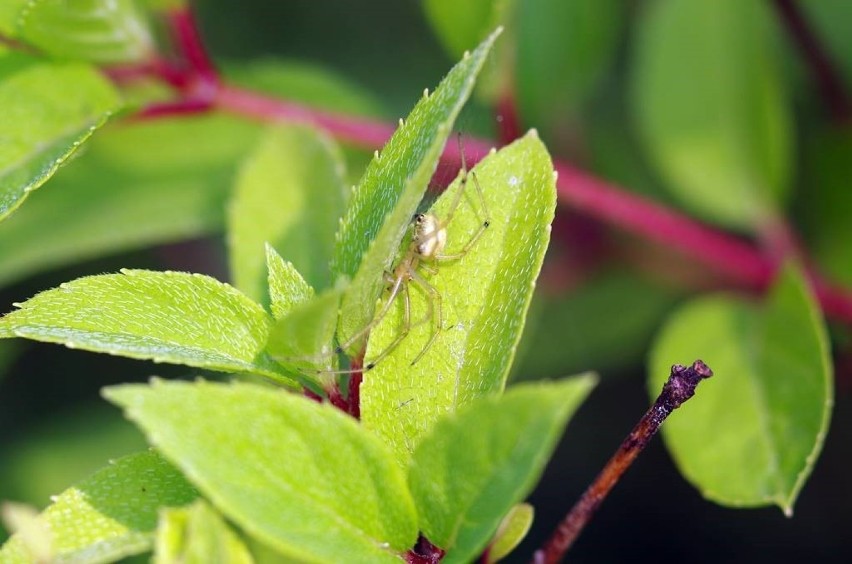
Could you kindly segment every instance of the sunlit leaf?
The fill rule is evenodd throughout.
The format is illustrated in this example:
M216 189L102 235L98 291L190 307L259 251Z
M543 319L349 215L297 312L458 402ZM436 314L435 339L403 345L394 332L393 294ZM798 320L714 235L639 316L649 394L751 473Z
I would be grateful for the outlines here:
M437 316L430 316L426 293L417 283L409 282L412 307L410 332L389 355L366 374L361 389L362 423L382 435L393 447L400 462L405 466L411 450L439 417L475 399L502 390L518 344L535 283L549 239L555 207L555 179L549 155L534 131L480 162L469 176L469 182L449 227L446 254L458 252L482 226L486 218L472 178L480 185L488 213L489 226L460 260L437 262L437 272L432 275L421 268L420 273L441 297L442 329L430 349L416 364L412 364L436 330ZM369 364L397 338L403 328L403 301L401 297L371 334L364 364ZM457 181L432 208L437 217L444 219L461 184ZM432 298L433 311L437 311L437 298Z
M266 261L268 273L268 291L270 299L270 308L275 319L281 319L295 306L312 298L315 290L304 280L300 274L290 262L286 261L276 252L274 248L266 244Z
M336 277L348 277L353 281L343 298L339 331L341 342L345 342L369 322L373 316L375 303L383 284L383 273L389 270L395 254L434 171L455 119L471 92L478 72L500 30L491 34L475 51L462 59L446 76L433 94L422 98L383 149L371 162L352 197L338 233L332 271ZM354 342L347 352L357 352L362 343Z
M118 95L105 78L86 65L48 63L14 52L0 52L0 106L3 110L2 129L0 136L0 219L4 218L20 205L30 192L41 186L120 106Z
M292 559L328 562L399 562L398 554L413 546L417 536L416 515L402 470L395 464L386 446L346 415L331 406L277 390L244 384L222 385L203 382L192 383L155 381L151 386L129 385L107 388L105 397L125 408L127 416L138 424L160 451L180 468L223 514L247 532Z
M800 273L789 267L779 277L762 307L727 296L703 297L683 307L667 323L653 348L650 364L649 392L655 398L668 374L670 365L701 357L714 371L714 380L703 386L698 396L676 412L663 427L665 441L685 477L708 498L725 505L750 506L776 505L789 515L800 491L811 472L827 431L833 400L833 380L826 331L819 310Z
M90 563L111 562L150 550L157 521L157 513L160 508L183 506L197 497L196 491L190 486L179 472L153 452L146 452L125 457L57 496L39 518L45 524L52 538L51 551L56 562L83 562ZM35 562L19 536L13 536L0 550L0 561L10 564Z
M568 420L593 387L594 377L584 376L558 382L521 385L511 388L501 397L485 398L438 421L417 447L412 458L409 481L420 516L420 527L427 539L448 552L442 562L472 562L489 542L506 514L530 492L540 476Z
M19 305L20 309L0 318L0 337L16 336L47 342L61 343L69 347L130 357L232 372L252 372L276 378L280 375L263 352L273 320L260 306L232 287L207 276L186 273L125 270L118 274L84 277L39 294Z

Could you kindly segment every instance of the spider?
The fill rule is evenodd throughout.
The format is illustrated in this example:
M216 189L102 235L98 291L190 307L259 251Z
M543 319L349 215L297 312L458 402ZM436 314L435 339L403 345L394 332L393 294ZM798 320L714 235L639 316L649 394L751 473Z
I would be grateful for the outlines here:
M484 197L475 172L468 170L465 156L460 143L461 175L460 185L443 220L433 213L419 213L414 216L411 229L412 235L409 246L392 271L384 274L389 291L387 299L372 321L335 348L335 354L339 354L364 337L386 317L397 298L401 295L403 300L403 314L401 330L382 351L361 368L330 370L318 369L317 373L334 374L346 374L369 371L390 354L408 335L412 327L418 326L431 318L434 324L430 338L410 364L415 364L427 353L443 329L442 297L439 291L418 272L418 268L426 271L430 274L436 274L439 263L459 260L469 252L490 225L490 219ZM471 178L481 206L483 221L462 248L452 254L446 254L447 230L466 192ZM409 286L412 283L419 287L427 298L428 311L422 320L412 325Z

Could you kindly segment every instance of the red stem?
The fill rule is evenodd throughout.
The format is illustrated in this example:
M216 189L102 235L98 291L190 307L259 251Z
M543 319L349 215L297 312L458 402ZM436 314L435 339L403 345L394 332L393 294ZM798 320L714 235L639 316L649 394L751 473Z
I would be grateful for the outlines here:
M557 189L560 201L597 219L677 250L723 275L736 285L752 291L764 290L772 280L779 263L744 240L709 227L671 209L593 176L567 163L556 161ZM275 120L312 124L325 130L338 139L360 147L378 149L389 139L395 129L391 124L315 110L222 83L211 104L221 110L266 121ZM818 298L826 314L839 320L852 322L852 295L849 291L833 287L812 273L811 278ZM492 147L489 141L468 137L465 141L465 154L470 165L482 159ZM441 160L452 166L460 165L460 156L456 143L448 143Z
M560 201L594 218L674 249L721 274L733 284L751 291L762 291L770 284L782 258L762 251L748 242L700 223L687 216L593 176L567 163L556 161L557 190ZM184 103L156 106L148 111L148 116L199 111L207 107L265 121L285 121L311 124L324 129L339 140L361 147L379 150L392 135L395 127L387 123L316 110L300 105L221 83L199 37L196 24L188 9L170 12L169 18L177 44L188 66L186 86L181 89ZM852 291L830 286L814 272L810 272L811 283L826 315L852 323ZM465 142L465 154L470 165L482 159L492 147L492 142L469 137ZM501 105L508 119L503 136L516 135L517 123L512 99L506 97ZM442 164L457 167L462 163L456 143L448 143L442 156ZM162 64L153 67L154 74L173 84L178 82L173 74L178 67ZM789 4L784 0L775 0L782 9Z
M168 12L167 16L176 45L183 58L195 74L205 80L215 83L219 81L219 75L207 53L199 32L199 27L192 11L183 7Z

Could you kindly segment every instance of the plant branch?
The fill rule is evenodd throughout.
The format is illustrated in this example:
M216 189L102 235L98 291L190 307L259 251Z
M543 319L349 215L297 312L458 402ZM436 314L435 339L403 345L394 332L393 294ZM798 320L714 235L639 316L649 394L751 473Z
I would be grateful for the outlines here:
M566 553L605 498L632 463L647 445L665 419L677 408L692 397L699 382L712 376L712 370L700 360L696 360L691 367L679 365L672 366L670 376L657 399L622 443L619 448L600 473L560 524L543 547L535 553L533 560L534 564L554 564L561 561Z
M714 270L732 284L750 291L761 291L769 286L783 258L765 252L749 242L705 225L685 215L596 177L565 162L555 161L559 201L591 217L672 249ZM315 110L302 105L243 89L220 81L200 39L195 21L187 9L169 12L168 17L183 66L161 62L146 65L153 76L176 86L182 98L173 104L159 104L141 112L143 117L191 113L213 108L266 122L279 121L306 123L322 128L337 139L363 148L380 149L394 132L395 126L380 121ZM848 323L852 321L852 291L831 286L812 271L808 275L825 314ZM492 142L468 137L464 149L470 165L482 159L492 149ZM442 156L442 166L459 167L462 160L455 143L448 143ZM514 102L507 98L504 110L508 108L511 129L515 129ZM185 74L184 80L178 76L182 70ZM775 0L782 6L785 0Z
M848 123L852 117L852 106L840 76L819 39L802 13L795 0L775 0L776 9L781 19L806 60L817 83L822 97L829 108L834 119L840 123Z

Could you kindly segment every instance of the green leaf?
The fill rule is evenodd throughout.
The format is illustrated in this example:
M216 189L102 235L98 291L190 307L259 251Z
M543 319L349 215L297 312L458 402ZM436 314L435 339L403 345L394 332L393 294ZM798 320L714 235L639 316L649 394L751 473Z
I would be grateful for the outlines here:
M848 188L849 180L852 176L852 134L844 129L832 127L828 130L813 132L805 144L804 176L813 187L799 203L804 209L804 215L807 220L809 235L808 247L819 261L820 270L837 282L852 287L852 262L849 258L849 251L852 238L852 192Z
M260 303L268 297L263 249L265 243L269 243L287 258L310 284L319 291L331 285L329 265L335 243L334 233L344 209L346 194L342 159L332 140L312 128L297 126L282 126L269 130L242 166L237 181L235 194L229 210L228 227L231 272L236 286Z
M528 384L512 387L501 397L484 398L438 421L414 452L410 469L409 482L420 517L420 527L425 537L448 552L442 562L472 562L487 545L505 516L513 506L524 499L536 484L569 418L589 393L595 382L594 377L587 375L559 382Z
M566 120L576 119L593 92L614 62L625 16L625 4L617 0L526 0L518 2L517 19L517 71L518 104L526 122L547 132L557 133L558 125L564 125Z
M233 533L218 513L202 500L198 500L188 507L168 509L161 511L157 534L153 564L250 564L254 561L250 553L239 537Z
M785 199L788 191L793 161L792 117L778 65L774 31L775 18L767 4L755 1L721 0L713 2L694 2L690 0L663 0L649 5L637 35L633 98L638 124L653 162L667 181L671 192L690 209L715 222L744 229L753 228L771 216Z
M525 323L526 313L549 239L550 227L555 211L555 178L549 155L534 131L519 140L482 160L470 175L480 185L490 218L490 225L462 259L437 263L437 273L430 275L421 268L419 272L441 296L443 327L430 350L412 366L433 333L435 321L429 318L428 301L415 283L411 283L411 331L388 356L366 374L361 389L362 422L392 445L400 463L405 465L419 439L444 414L485 395L502 391ZM463 247L483 224L484 216L473 182L469 181L462 201L447 228L447 254L453 254ZM368 364L402 332L403 299L398 298L391 311L372 331L365 359ZM438 218L444 218L460 185L458 179L431 208Z
M343 299L338 333L341 342L345 342L370 322L374 314L375 301L382 289L384 272L390 269L395 254L434 171L455 119L471 92L477 75L492 45L500 32L499 28L451 70L431 96L424 95L400 128L370 163L350 202L339 231L332 266L333 276L353 279ZM357 342L347 352L357 352L363 343Z
M16 304L20 309L0 318L0 337L17 336L41 341L65 344L69 347L130 357L230 372L251 372L275 378L280 376L263 352L273 319L257 304L230 286L204 275L175 272L157 272L138 270L123 270L121 274L113 274L84 277L39 294L22 304Z
M462 56L465 51L485 38L497 26L506 23L502 17L514 5L514 0L469 0L465 2L455 2L451 0L427 0L422 3L422 7L427 18L446 51L455 58Z
M302 277L292 264L280 257L273 247L266 244L266 259L268 274L268 284L271 310L275 319L279 320L289 313L294 307L311 299L314 295L314 290Z
M153 39L146 20L133 0L33 0L24 2L14 0L0 12L0 29L9 36L31 45L41 51L58 58L87 60L99 63L114 63L138 61L151 56L154 50Z
M141 426L160 451L175 462L224 515L251 534L289 558L317 562L400 562L397 554L410 548L417 538L416 516L402 470L394 463L387 448L352 419L331 406L277 390L244 384L222 385L203 382L189 383L156 381L150 386L130 385L108 388L104 396L125 408L127 416Z
M52 538L51 550L56 562L112 562L127 556L148 551L152 546L158 508L185 505L197 497L196 491L190 486L179 472L153 452L145 452L124 457L58 496L39 518L47 527ZM34 562L33 557L18 535L14 535L0 550L0 561L10 564Z
M107 119L120 105L118 95L106 79L86 65L46 63L18 53L0 53L0 105L4 113L0 138L0 221L20 205L30 192L41 186Z
M514 506L502 520L488 548L488 557L484 564L489 564L501 560L515 549L526 536L532 525L534 517L534 507L527 503L521 503Z
M224 207L238 163L258 137L259 127L255 124L223 115L211 115L158 120L104 128L87 146L87 151L67 165L52 180L51 189L41 191L7 221L0 223L0 282L7 284L43 269L63 265L113 252L197 236L221 230L224 220Z
M293 370L304 370L315 371L321 369L333 369L337 356L330 345L337 325L339 303L342 295L342 288L336 288L322 293L293 307L289 313L278 320L270 333L267 349L271 357L281 364Z
M825 327L817 306L800 273L790 267L781 273L762 308L727 296L703 297L683 307L666 324L653 350L650 362L649 393L655 398L669 373L670 364L690 362L699 357L714 369L713 382L702 388L695 400L685 405L663 425L664 438L682 473L708 498L725 505L740 506L778 505L788 515L819 454L828 427L833 399L833 379Z

